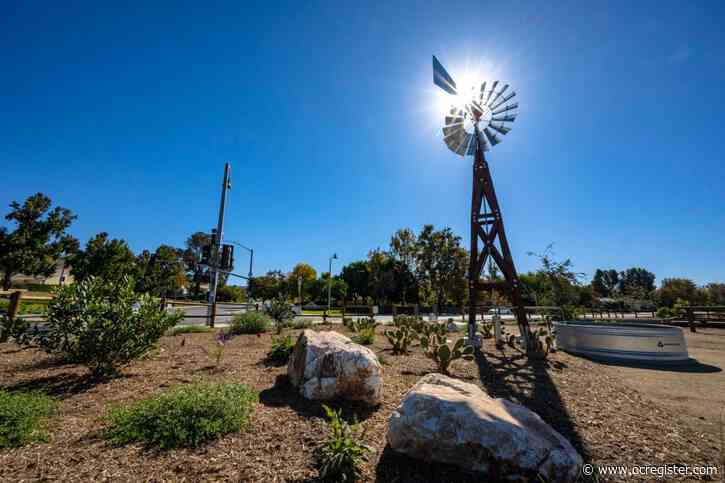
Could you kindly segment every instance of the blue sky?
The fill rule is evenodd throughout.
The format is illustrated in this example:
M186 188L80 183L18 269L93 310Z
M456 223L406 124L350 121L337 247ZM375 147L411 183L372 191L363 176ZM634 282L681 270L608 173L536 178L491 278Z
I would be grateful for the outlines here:
M540 2L270 2L257 6L235 2L139 2L134 6L100 7L98 3L6 2L0 8L0 207L40 191L79 215L71 231L83 242L100 230L127 240L135 251L165 243L181 246L189 233L214 227L224 161L233 163L226 237L255 248L255 272L290 268L303 260L324 271L332 251L341 256L337 266L365 257L368 249L387 246L392 231L403 226L448 225L465 238L470 200L470 160L453 155L442 142L431 71L431 54L436 54L453 75L474 68L485 78L507 80L517 92L521 110L512 132L488 155L518 271L534 270L537 261L525 254L554 242L557 255L571 258L577 269L591 275L596 268L646 267L662 277L687 276L701 283L725 280L725 138L723 134L725 95L725 8L721 2L569 2L545 5Z

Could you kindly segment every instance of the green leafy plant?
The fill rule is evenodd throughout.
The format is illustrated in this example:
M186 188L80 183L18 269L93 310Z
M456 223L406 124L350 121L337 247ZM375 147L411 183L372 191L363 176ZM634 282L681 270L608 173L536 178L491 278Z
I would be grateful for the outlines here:
M363 345L372 345L375 340L375 336L376 332L374 327L366 327L358 330L356 334L352 339L357 343Z
M353 319L350 317L343 317L342 322L343 326L348 328L352 330Z
M379 324L373 317L363 317L358 319L351 322L349 328L354 332L358 332L371 329L374 331Z
M195 447L229 433L238 431L245 427L258 399L258 395L245 385L235 384L198 383L192 385L177 387L150 398L142 400L131 405L112 409L106 418L108 424L104 436L115 444L126 444L130 442L143 442L150 446L166 449L181 447Z
M250 311L238 314L233 317L232 322L228 330L229 334L233 335L248 334L258 334L267 332L271 324L270 318L262 312Z
M198 333L206 333L211 332L212 329L210 327L199 325L182 325L184 326L173 327L167 334L171 336L176 336L185 334Z
M291 306L283 295L279 295L278 297L272 300L265 310L267 314L274 322L277 334L280 334L287 325L294 317L294 312Z
M494 326L493 322L489 322L483 321L480 325L480 332L483 339L488 339L493 338L494 334Z
M393 328L385 331L384 335L392 346L392 354L407 354L409 346L417 339L418 329L424 325L418 317L410 316L396 316L393 320Z
M42 427L45 419L53 413L55 406L55 401L47 395L34 392L9 392L0 389L0 448L9 448L18 447L33 441L47 439Z
M451 363L456 359L472 360L474 349L472 346L464 346L464 342L463 338L459 338L452 346L448 345L447 337L448 333L447 328L445 324L427 324L420 334L420 343L426 356L433 360L436 364L439 371L444 374L449 374L448 370Z
M6 342L11 338L15 339L16 342L23 344L32 335L30 331L30 325L28 321L19 317L11 318L8 315L0 314L0 343Z
M359 423L350 425L341 418L341 410L336 411L323 404L324 411L329 420L329 433L327 439L315 451L315 459L321 481L331 482L351 482L360 478L359 466L366 457L366 453L370 452L371 448L357 441L357 434L360 428Z
M161 336L181 319L181 314L170 314L155 300L146 294L135 294L133 281L125 276L116 281L108 282L96 277L89 277L84 281L59 288L54 299L49 305L45 331L37 331L29 342L35 342L45 351L85 365L97 376L115 373L119 367L145 355L157 342Z
M546 358L550 352L555 352L554 343L554 336L544 327L531 331L533 351L529 353L529 356L538 356L542 358Z
M289 335L284 336L272 336L272 349L268 352L267 357L270 361L280 364L285 364L288 362L295 345L295 340Z
M669 307L660 307L656 312L656 316L657 318L666 319L670 318L674 315L672 311Z

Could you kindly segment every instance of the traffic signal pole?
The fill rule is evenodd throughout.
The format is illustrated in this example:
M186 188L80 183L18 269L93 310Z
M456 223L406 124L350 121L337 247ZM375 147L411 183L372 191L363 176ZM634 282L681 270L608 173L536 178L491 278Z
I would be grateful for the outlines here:
M211 274L209 296L208 300L209 304L207 313L210 326L214 328L216 311L216 296L219 273L219 269L222 243L226 200L227 192L230 188L230 173L231 169L229 163L225 163L225 167L221 193L221 197L216 234L212 241L211 259L210 262Z

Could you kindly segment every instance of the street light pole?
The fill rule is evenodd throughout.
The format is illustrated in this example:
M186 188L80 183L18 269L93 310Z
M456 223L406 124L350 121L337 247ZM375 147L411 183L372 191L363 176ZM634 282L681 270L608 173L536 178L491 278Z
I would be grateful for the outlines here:
M332 271L332 260L338 258L335 252L331 258L330 256L329 263L329 270L328 275L329 273L328 286L328 313L330 312L331 306L331 292L332 274L331 269Z

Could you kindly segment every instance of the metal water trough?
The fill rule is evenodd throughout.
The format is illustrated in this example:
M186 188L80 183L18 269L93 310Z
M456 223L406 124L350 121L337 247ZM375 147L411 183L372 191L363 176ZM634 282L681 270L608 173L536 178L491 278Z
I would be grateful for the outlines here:
M573 354L603 360L639 362L649 364L672 364L689 362L690 360L682 328L657 324L631 323L593 323L585 321L567 321L555 323L557 349Z

